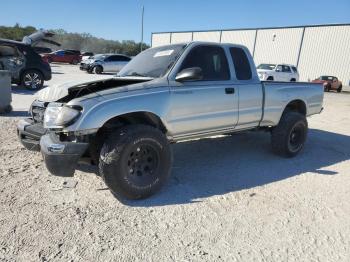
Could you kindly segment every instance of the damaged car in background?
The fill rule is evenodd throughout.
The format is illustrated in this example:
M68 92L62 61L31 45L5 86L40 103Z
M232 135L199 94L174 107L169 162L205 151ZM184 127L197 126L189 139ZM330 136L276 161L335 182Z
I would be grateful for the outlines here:
M260 130L270 132L272 152L285 157L295 157L304 147L308 129L306 117L322 112L323 96L323 84L305 83L260 82L253 60L246 46L203 42L191 42L187 44L176 44L147 49L132 60L113 78L81 83L69 83L56 87L49 87L40 91L38 99L31 105L32 118L20 120L17 127L19 138L26 148L41 151L47 168L51 174L62 176L73 176L79 160L85 161L98 166L100 175L114 195L134 199L146 198L158 191L170 176L173 158L170 144L191 139L249 130Z
M26 89L35 90L42 88L45 81L51 80L51 68L49 64L43 60L39 54L35 50L33 46L34 45L39 42L47 42L53 44L59 45L59 44L44 37L50 37L54 34L44 31L39 31L29 36L25 36L22 41L23 42L4 39L0 39L0 70L8 70L11 75L12 83L24 86Z

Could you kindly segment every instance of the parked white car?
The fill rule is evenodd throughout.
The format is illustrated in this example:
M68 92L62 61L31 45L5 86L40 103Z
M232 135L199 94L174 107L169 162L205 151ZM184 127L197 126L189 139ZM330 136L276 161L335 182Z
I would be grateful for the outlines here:
M94 56L94 53L90 52L84 52L81 54L82 56L81 60L82 62L85 61Z
M267 80L268 81L281 81L292 82L299 81L299 74L297 69L296 66L292 65L284 64L260 64L257 68L258 75L261 81Z

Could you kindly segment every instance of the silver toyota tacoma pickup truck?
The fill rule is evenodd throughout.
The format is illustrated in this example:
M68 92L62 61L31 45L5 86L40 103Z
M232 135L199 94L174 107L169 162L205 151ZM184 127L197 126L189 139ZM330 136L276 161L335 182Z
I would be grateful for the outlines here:
M323 96L323 88L321 84L304 83L261 82L258 77L253 60L247 48L241 45L200 42L193 42L184 44L175 44L148 49L137 56L115 76L109 79L50 87L40 91L38 100L34 101L30 109L32 117L18 122L18 134L22 143L26 148L41 151L47 168L52 174L62 176L73 176L78 161L86 160L99 167L99 174L115 195L133 199L145 198L155 193L163 185L170 175L172 163L171 143L221 134L228 134L244 130L265 130L271 133L272 151L286 157L293 157L303 149L307 135L308 125L305 117L322 112Z

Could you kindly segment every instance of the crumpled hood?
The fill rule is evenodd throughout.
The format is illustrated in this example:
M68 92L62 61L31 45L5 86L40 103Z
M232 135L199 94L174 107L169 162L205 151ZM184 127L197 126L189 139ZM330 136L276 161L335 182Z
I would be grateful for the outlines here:
M46 102L54 102L69 96L71 92L75 91L77 94L74 96L76 97L82 96L87 94L87 92L81 92L83 89L89 93L93 93L99 91L107 89L111 89L132 84L149 81L154 78L138 77L109 77L101 79L89 81L73 81L58 85L54 85L43 89L38 92L37 95L38 100ZM97 85L98 89L95 89Z

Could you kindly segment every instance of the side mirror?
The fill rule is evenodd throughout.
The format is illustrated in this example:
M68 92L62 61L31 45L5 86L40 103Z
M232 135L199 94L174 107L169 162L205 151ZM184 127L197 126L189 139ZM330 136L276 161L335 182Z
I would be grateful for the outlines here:
M198 67L191 67L193 68L188 68L184 69L177 74L175 80L179 82L195 80L200 80L203 78L202 69Z

